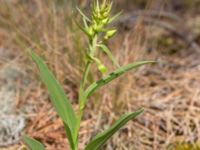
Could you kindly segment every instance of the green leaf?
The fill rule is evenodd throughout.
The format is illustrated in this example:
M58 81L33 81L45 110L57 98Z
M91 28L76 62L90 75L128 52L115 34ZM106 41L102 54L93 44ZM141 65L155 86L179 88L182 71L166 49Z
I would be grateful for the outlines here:
M115 66L119 68L120 66L113 56L109 49L106 45L102 44L101 44L99 45L98 45L106 54L113 63Z
M69 143L72 150L74 150L76 145L76 139L73 140L73 136L67 124L65 123L63 123L65 128L65 130Z
M25 136L23 138L24 143L32 150L45 150L44 146L39 142L36 140L32 138Z
M134 69L146 64L155 63L157 62L153 61L140 61L138 62L129 64L125 66L119 68L113 72L101 79L91 84L86 90L84 96L86 97L84 98L85 102L82 104L85 104L87 100L88 97L97 89L105 85L121 75L132 69Z
M120 117L120 119L110 128L106 130L101 133L97 134L97 136L95 136L93 140L86 146L84 150L99 150L108 140L109 139L111 138L114 133L115 133L129 121L133 119L143 112L143 109L141 109L137 111L132 113L126 114Z
M108 23L111 23L112 22L122 14L122 12L120 12L118 13L111 18L110 18Z
M88 29L88 25L84 17L83 20L83 21L85 29Z
M52 103L59 116L65 124L69 127L69 131L70 131L72 136L74 132L76 125L76 117L71 104L69 100L66 96L63 89L62 89L60 85L55 78L52 73L48 70L47 66L43 63L42 59L38 56L32 51L30 51L31 55L33 59L37 65L39 69L40 73L40 75L49 92L51 100ZM70 141L70 142L71 143L73 141ZM74 137L75 139L75 134ZM70 140L72 139L68 139Z
M77 7L78 12L80 13L83 18L89 22L91 22L91 21L81 10Z
M81 26L75 19L74 23L75 22L79 29L83 32L88 36L89 36L89 34L87 30L82 27Z

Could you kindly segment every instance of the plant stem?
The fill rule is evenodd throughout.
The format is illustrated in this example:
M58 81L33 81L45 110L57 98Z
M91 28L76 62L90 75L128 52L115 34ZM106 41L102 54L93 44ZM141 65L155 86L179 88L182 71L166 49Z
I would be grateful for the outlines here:
M85 90L85 86L87 79L90 69L91 64L92 62L91 60L87 60L86 64L82 78L80 85L79 92L79 109L77 115L77 124L75 132L75 141L76 143L75 150L78 150L78 135L80 128L81 121L83 116L84 106L85 108L85 102L84 104L86 97L84 95L85 93L84 88ZM93 56L97 47L97 36L94 36L92 40L90 40L89 45L89 55Z
M84 101L84 87L87 79L87 75L88 76L91 64L90 60L89 62L88 60L84 71L84 73L80 84L79 95L79 109L77 115L77 124L75 132L75 140L76 144L75 146L75 150L78 150L78 135L80 127L80 125L82 118L83 114L83 110L84 106L82 102Z

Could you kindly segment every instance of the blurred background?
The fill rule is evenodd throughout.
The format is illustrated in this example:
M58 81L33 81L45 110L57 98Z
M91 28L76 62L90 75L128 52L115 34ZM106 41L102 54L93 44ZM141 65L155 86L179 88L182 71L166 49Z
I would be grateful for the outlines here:
M90 99L85 112L80 133L80 149L98 132L109 126L123 113L134 111L141 107L145 107L145 112L135 120L130 122L108 142L103 149L110 150L200 150L200 28L200 0L113 0L113 14L122 10L122 14L112 25L118 29L118 33L108 44L114 55L121 65L140 60L156 60L160 62L156 65L146 65L135 71L129 73L96 92ZM89 15L91 0L0 0L0 150L20 150L25 149L21 140L21 135L26 134L44 143L48 150L65 150L69 149L62 123L56 114L50 103L47 91L39 78L37 69L27 53L27 49L32 49L45 60L48 65L64 88L75 109L78 107L77 102L78 87L84 63L85 50L87 43L86 38L76 25L75 20L81 23L81 17L77 12L76 5ZM90 75L90 82L102 76L94 66ZM115 68L103 54L99 56L111 71Z

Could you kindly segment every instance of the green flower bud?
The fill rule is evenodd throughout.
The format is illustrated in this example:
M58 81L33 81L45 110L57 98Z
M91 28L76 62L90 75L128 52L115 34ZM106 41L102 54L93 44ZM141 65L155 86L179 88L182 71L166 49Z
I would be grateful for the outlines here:
M105 37L104 35L104 39L106 39L106 40L112 37L117 31L118 30L115 29L107 31Z
M98 66L98 70L103 74L107 72L107 68L102 64L99 64Z
M92 27L89 27L87 31L89 35L89 36L93 36L94 35L94 31Z
M109 14L109 12L105 12L103 14L102 12L102 16L105 18L108 18Z
M97 33L101 32L102 28L103 28L102 24L97 24L99 25L95 24L93 27L95 32Z
M100 22L105 25L106 24L108 23L109 19L107 18L105 19L104 19Z

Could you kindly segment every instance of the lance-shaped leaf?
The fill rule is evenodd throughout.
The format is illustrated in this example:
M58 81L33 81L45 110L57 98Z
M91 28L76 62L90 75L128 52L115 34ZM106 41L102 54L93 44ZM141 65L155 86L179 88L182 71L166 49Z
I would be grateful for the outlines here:
M25 136L23 138L24 143L32 150L45 150L44 146L39 142L36 140L32 138Z
M88 37L89 35L89 34L87 30L87 28L83 28L75 19L75 22L79 29L81 29L82 33L83 31Z
M88 97L97 89L105 85L121 75L132 69L134 69L146 64L153 63L155 63L155 61L140 61L138 62L129 64L125 66L119 68L113 72L101 79L93 83L86 89L85 93L84 97L85 96L84 100L86 100L82 103L85 104L86 102Z
M76 139L78 137L72 137L76 135L72 135L72 133L69 128L67 124L65 123L63 123L64 125L65 130L67 138L68 138L69 143L72 150L75 150L76 142L77 142ZM73 140L73 138L74 138L74 139Z
M51 101L57 112L59 116L65 124L69 127L69 132L70 130L72 136L74 132L76 125L76 117L71 104L69 100L66 96L63 89L62 89L60 85L57 81L52 73L48 70L47 66L43 63L42 59L33 52L32 51L30 52L33 59L37 65L39 69L41 78L46 86L50 95ZM74 138L76 137L74 136L73 136ZM70 144L72 142L71 140Z
M113 22L113 21L119 17L122 13L123 12L120 12L118 13L111 18L109 19L109 23Z
M80 10L77 6L76 8L83 18L89 22L91 22L91 20Z
M99 150L107 141L107 140L111 138L114 133L115 133L129 121L133 119L143 112L143 109L141 109L137 111L129 114L126 114L122 116L121 117L112 127L99 134L97 134L97 136L86 146L84 150Z
M117 61L116 61L114 57L107 46L103 44L100 44L98 45L109 58L115 66L119 68L120 66Z

